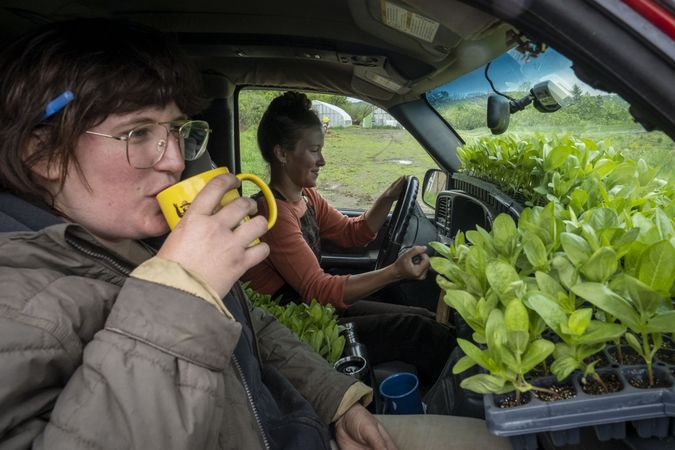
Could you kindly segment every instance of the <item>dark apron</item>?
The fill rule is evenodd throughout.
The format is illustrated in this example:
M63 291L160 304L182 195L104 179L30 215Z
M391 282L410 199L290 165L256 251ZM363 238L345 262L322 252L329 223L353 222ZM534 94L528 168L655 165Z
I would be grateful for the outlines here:
M303 238L314 254L319 264L321 260L321 252L320 231L317 220L314 206L310 203L303 194L303 198L307 205L307 211L300 219L300 227ZM276 298L281 294L280 304L285 305L291 302L300 303L304 302L301 296L292 286L285 282L284 285L273 294L271 298ZM277 200L288 201L281 193L272 188L272 193ZM252 197L256 200L262 196L260 192Z

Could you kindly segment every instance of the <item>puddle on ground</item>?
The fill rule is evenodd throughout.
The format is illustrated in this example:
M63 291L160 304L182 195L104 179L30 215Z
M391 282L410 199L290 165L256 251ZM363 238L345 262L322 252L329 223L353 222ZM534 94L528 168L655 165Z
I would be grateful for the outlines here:
M386 161L386 162L397 163L395 164L406 165L412 165L413 162L409 160L401 159L391 159Z

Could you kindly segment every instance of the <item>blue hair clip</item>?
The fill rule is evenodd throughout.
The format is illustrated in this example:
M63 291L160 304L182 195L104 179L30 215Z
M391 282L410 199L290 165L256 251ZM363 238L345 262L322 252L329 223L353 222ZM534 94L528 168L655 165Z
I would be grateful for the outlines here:
M49 102L46 107L43 115L42 120L47 119L61 110L76 97L74 95L70 90L67 90Z

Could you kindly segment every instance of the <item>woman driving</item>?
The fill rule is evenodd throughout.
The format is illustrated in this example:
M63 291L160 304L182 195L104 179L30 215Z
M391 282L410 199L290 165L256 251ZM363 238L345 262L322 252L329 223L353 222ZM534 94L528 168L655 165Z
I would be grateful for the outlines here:
M338 308L343 321L355 322L360 337L368 348L372 363L394 359L401 359L417 366L423 384L432 384L440 372L455 342L454 334L450 328L436 322L433 314L426 309L363 299L386 286L402 280L423 280L430 265L424 246L415 246L402 253L394 263L381 269L353 275L330 275L320 267L321 248L319 240L324 239L343 247L362 247L373 239L384 223L391 207L406 186L406 177L399 178L378 198L370 209L357 218L349 218L331 206L315 189L320 170L326 163L323 157L324 133L321 121L311 108L311 102L303 93L287 92L272 101L262 118L258 128L258 144L263 157L270 166L270 187L277 198L278 217L276 226L261 239L270 246L270 256L243 275L254 290L275 296L282 295L282 302L316 300L323 304L331 304ZM266 214L266 203L258 200L260 214ZM429 344L420 346L420 340Z

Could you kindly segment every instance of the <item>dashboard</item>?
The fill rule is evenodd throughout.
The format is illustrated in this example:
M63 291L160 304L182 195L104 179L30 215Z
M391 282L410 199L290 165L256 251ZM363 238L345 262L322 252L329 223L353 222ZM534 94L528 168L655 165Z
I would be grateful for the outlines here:
M452 240L460 230L464 232L474 229L479 226L489 231L496 216L501 213L509 213L516 221L523 208L521 204L503 193L492 184L461 173L454 173L451 180L452 189L439 192L436 199L434 219L440 239Z

